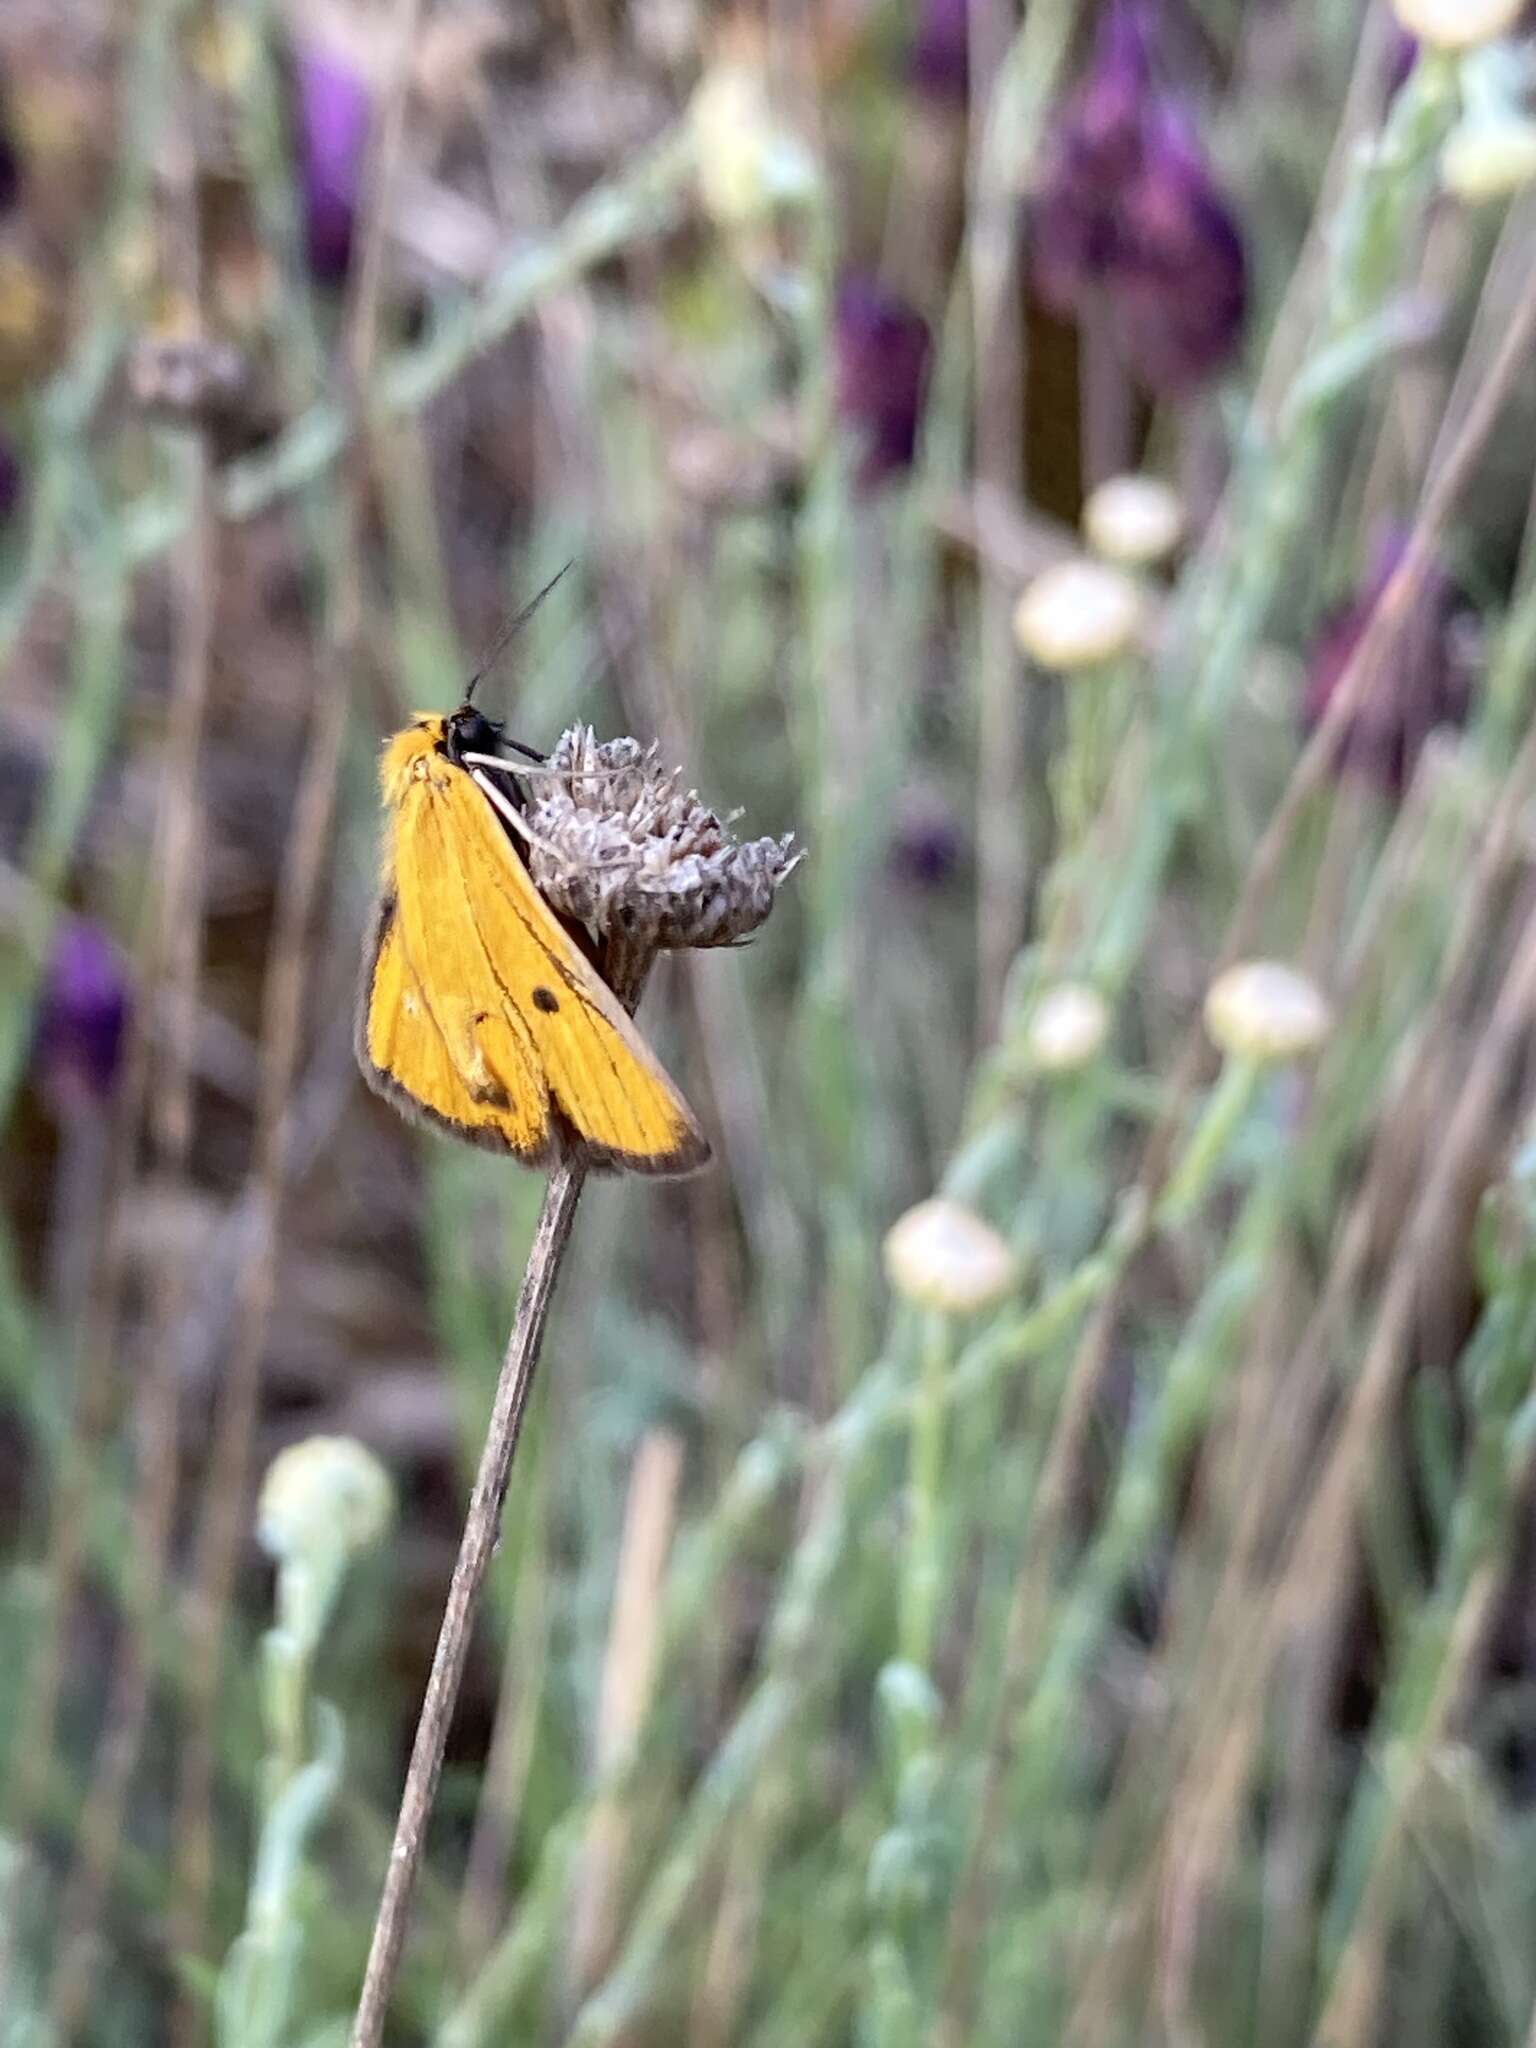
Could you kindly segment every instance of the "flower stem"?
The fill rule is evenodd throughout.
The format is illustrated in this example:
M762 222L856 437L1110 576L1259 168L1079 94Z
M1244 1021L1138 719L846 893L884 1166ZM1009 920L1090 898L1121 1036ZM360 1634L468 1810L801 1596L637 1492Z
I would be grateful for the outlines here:
M913 1413L910 1455L910 1520L909 1543L899 1625L900 1656L926 1674L932 1651L940 1578L939 1533L945 1425L945 1387L950 1359L949 1320L941 1311L928 1311L923 1338L921 1376Z
M378 2048L403 1947L407 1913L487 1571L498 1540L505 1497L534 1379L553 1289L570 1235L587 1168L578 1158L560 1166L551 1175L533 1239L512 1329L508 1340L411 1755L351 2039L351 2048Z

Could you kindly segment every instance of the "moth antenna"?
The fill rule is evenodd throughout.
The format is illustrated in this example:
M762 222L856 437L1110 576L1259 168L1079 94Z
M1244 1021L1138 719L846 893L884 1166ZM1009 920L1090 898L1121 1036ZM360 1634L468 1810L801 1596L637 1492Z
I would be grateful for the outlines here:
M464 702L471 703L477 686L494 667L516 633L525 625L556 586L574 565L574 560L566 563L549 580L515 615L503 629L467 685Z

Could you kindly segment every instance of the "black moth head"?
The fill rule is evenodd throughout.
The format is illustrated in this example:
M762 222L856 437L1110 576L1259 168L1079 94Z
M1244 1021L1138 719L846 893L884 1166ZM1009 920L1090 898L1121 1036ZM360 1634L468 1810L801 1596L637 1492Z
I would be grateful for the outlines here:
M447 757L457 765L463 766L465 754L499 754L503 746L503 729L498 723L487 718L470 704L466 703L446 718L443 749Z

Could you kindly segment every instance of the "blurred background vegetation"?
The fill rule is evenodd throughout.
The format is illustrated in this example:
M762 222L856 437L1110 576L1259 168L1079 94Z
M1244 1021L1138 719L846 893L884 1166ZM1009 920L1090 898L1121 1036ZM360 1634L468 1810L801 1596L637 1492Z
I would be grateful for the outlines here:
M505 619L566 560L574 564L481 691L535 747L575 720L652 740L750 833L796 831L810 854L751 947L667 962L643 1021L714 1138L717 1168L689 1183L594 1185L583 1207L450 1751L389 2039L614 2048L1203 2048L1535 2043L1536 1462L1536 731L1536 42L1517 0L770 0L742 11L669 0L5 0L0 56L0 2043L340 2048L357 1993L409 1740L541 1182L404 1126L360 1084L350 1022L377 858L376 747L412 707L450 707Z

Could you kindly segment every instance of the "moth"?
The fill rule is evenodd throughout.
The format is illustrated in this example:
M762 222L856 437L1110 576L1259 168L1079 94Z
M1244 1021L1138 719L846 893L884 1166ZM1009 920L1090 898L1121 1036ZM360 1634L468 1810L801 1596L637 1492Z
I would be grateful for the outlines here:
M573 1157L593 1168L679 1176L706 1165L711 1150L694 1114L601 974L581 931L559 918L534 884L514 828L524 802L503 729L467 702L450 714L421 713L385 743L380 774L386 828L380 898L367 950L356 1036L358 1060L368 1083L406 1115L534 1167Z

